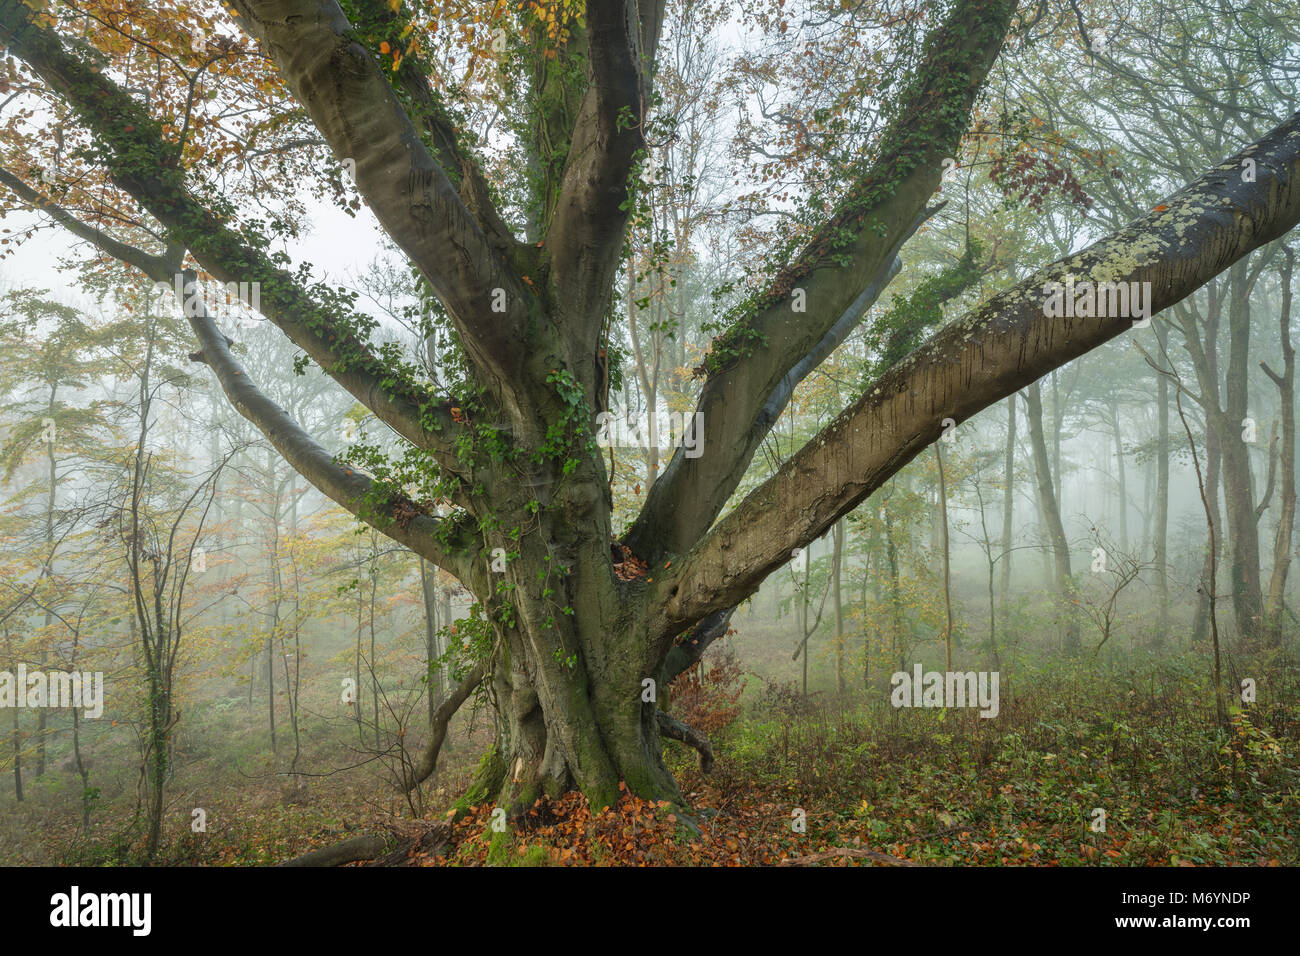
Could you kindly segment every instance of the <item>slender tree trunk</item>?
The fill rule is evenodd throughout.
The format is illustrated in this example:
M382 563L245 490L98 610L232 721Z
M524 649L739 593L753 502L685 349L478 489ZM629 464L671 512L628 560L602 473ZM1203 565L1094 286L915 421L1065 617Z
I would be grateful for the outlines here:
M863 571L860 606L862 610L863 650L862 679L863 690L869 689L870 681L871 640L873 631L870 619L867 614L868 602L868 588L873 572L873 567L879 568L873 551L869 543L867 550Z
M802 694L805 699L808 694L808 666L810 634L808 628L810 601L810 574L812 561L811 546L804 552L803 585L800 604L800 627L802 650Z
M939 510L941 530L941 563L946 619L944 634L945 662L945 671L952 672L952 641L953 621L950 586L950 561L948 528L946 479L941 446L937 442L934 447L939 480L938 485L940 504Z
M1220 545L1218 536L1211 536L1208 541L1200 579L1201 583L1198 589L1198 603L1193 625L1192 636L1194 643L1200 643L1208 637L1210 608L1217 593L1217 549ZM1216 430L1208 428L1205 437L1205 468L1204 481L1206 488L1206 506L1208 510L1208 520L1216 527L1220 526L1220 514L1218 505L1220 465L1219 443Z
M443 588L439 600L440 615L438 619L441 627L447 627L453 623L453 617L450 588ZM445 669L440 669L438 675L441 696L445 698L451 689L449 676ZM439 657L448 650L448 642L444 639L436 645Z
M1007 401L1008 416L1004 463L1003 509L1002 513L1000 602L1003 634L1005 642L1009 621L1009 598L1011 575L1014 508L1014 478L1017 423L1017 399L1014 394Z
M273 754L277 752L277 743L275 713L275 678L273 668L274 661L275 629L278 622L273 618L272 627L267 636L266 645L266 671L268 695L268 715L271 749Z
M843 696L846 690L846 654L843 611L841 592L841 579L843 564L845 526L843 517L835 523L833 533L832 581L833 591L837 690L838 694Z
M1177 410L1187 436L1197 477L1199 491L1206 516L1209 541L1209 580L1214 581L1216 567L1216 531L1217 519L1211 507L1206 483L1202 475L1194 437L1183 410L1181 399L1182 390L1181 385L1176 392ZM1208 594L1209 626L1213 651L1213 674L1216 720L1221 727L1227 724L1227 712L1223 692L1220 646L1216 610L1216 596L1211 588Z
M47 443L48 489L46 502L45 529L46 560L42 568L41 577L47 578L52 576L52 553L54 538L54 514L56 505L57 481L57 466L54 441ZM46 765L47 710L43 707L37 711L37 750L35 775L38 779L44 774ZM44 632L48 634L53 622L53 614L47 604L44 614ZM56 390L51 388L47 413L52 417L55 411ZM48 665L47 644L42 640L40 654L42 670Z
M1168 379L1166 375L1157 373L1157 424L1156 479L1153 550L1158 606L1157 626L1154 642L1156 647L1163 647L1167 640L1169 626L1168 543L1169 491L1170 472L1169 411ZM1161 323L1153 323L1163 353L1167 336Z
M77 708L72 708L73 732L73 749L76 768L82 783L81 803L82 807L82 834L88 834L90 830L90 814L92 802L92 797L89 785L89 775L80 747L79 724L79 714Z
M419 558L423 604L425 612L426 666L427 695L429 719L432 726L438 706L440 706L443 698L440 675L434 672L441 669L437 663L440 654L437 644L437 632L438 628L436 587L434 577L429 571L428 562L423 558Z
M369 629L369 668L371 676L372 694L371 692L374 728L374 744L376 752L381 749L379 710L379 689L377 668L375 608L377 595L378 579L377 558L373 557L377 542L372 533L372 555L369 579L370 583L370 595L368 605Z
M1077 619L1069 549L1054 489L1042 423L1042 406L1038 383L1033 383L1026 390L1027 416L1035 466L1040 506L1047 523L1054 554L1055 582L1064 634L1063 651L1071 656L1078 654L1081 649L1080 631Z
M1290 336L1290 322L1292 307L1291 283L1295 257L1291 249L1283 247L1284 258L1280 276L1282 295L1281 313L1279 319L1283 367L1281 375L1274 373L1265 363L1261 363L1264 370L1278 387L1282 432L1280 505L1273 552L1273 566L1269 584L1266 614L1268 642L1273 646L1281 645L1285 607L1285 591L1292 555L1292 542L1297 498L1295 461L1296 449L1295 405L1295 353Z
M358 606L357 611L357 626L354 657L354 683L353 699L354 714L360 739L364 745L364 736L363 721L361 717L361 702L360 698L362 641L365 600L365 592L358 578L357 585Z
M1231 557L1230 569L1234 615L1240 639L1253 640L1260 632L1263 614L1258 534L1258 521L1248 443L1243 438L1248 412L1248 361L1250 322L1249 283L1247 277L1247 260L1241 260L1230 269L1229 335L1230 341L1229 365L1226 378L1226 413L1221 440L1224 491Z
M1061 450L1064 410L1060 394L1058 370L1054 370L1051 375L1052 405L1052 449L1051 472L1054 477L1054 488L1055 500L1060 503L1062 496L1063 471L1061 465Z
M893 530L892 516L887 506L884 510L884 518L886 541L886 552L890 578L891 656L900 670L905 669L905 662L903 658L901 609L900 602L900 579L897 546Z
M21 754L22 756L21 733L19 715L22 709L15 707L12 711L13 776L14 780L16 801L21 803L24 798ZM7 626L4 631L5 637L6 658L13 667L12 637Z
M1129 547L1128 518L1128 494L1122 436L1121 432L1118 402L1112 398L1108 404L1111 418L1116 462L1116 481L1117 485L1121 549L1127 554Z

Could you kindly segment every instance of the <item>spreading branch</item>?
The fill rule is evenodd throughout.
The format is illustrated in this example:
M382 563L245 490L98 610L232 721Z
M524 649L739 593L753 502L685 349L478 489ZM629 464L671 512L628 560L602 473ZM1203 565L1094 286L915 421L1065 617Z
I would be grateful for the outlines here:
M505 385L512 382L522 353L522 334L535 298L504 254L508 232L489 238L425 144L387 79L379 56L360 43L341 7L333 0L234 0L241 26L261 43L287 85L338 158L352 161L357 189L388 234L421 271L461 332L466 349L476 365L493 373L488 379ZM437 115L426 112L444 149L449 148L448 135ZM505 290L507 308L503 314L489 309L495 288ZM468 159L458 148L449 159L465 163ZM430 109L432 100L421 95L422 108Z
M706 737L680 720L660 710L655 715L659 733L663 736L677 740L696 750L699 756L699 768L702 773L708 774L712 772L715 762L712 746Z
M488 673L487 661L480 661L471 670L460 684L444 702L438 707L431 719L430 736L422 755L407 786L408 791L413 789L429 777L435 769L440 751L445 739L450 719L474 692Z
M1001 48L1017 0L958 0L945 21L928 36L918 64L904 84L905 93L879 141L872 161L857 172L836 213L817 228L800 253L782 269L715 343L705 366L709 373L697 404L707 436L708 453L689 459L679 448L651 489L642 513L626 539L635 552L649 561L688 550L712 524L740 482L774 419L766 405L781 392L783 380L819 347L831 330L847 319L851 330L892 277L892 268L902 246L928 216L927 207L940 183L944 158L957 155L974 103Z
M786 561L793 548L808 545L941 435L944 417L959 422L1133 327L1131 317L1049 317L1045 305L1047 284L1074 280L1149 283L1148 305L1153 316L1189 295L1228 266L1291 229L1300 219L1300 112L1237 155L1226 160L1134 222L1079 253L1053 263L949 325L893 367L718 524L685 559L674 563L674 574L656 577L655 588L667 602L660 639L666 645L686 626L749 595L768 574ZM1245 183L1241 174L1245 158L1255 160L1256 180Z
M357 324L357 318L319 300L286 271L275 266L268 255L252 245L193 197L187 187L177 145L165 140L161 125L110 77L68 49L56 34L36 21L30 8L17 0L0 0L0 40L72 108L106 148L106 170L111 179L165 228L169 242L188 250L204 269L221 282L258 284L260 311L348 391L397 432L421 448L446 453L442 464L452 464L451 440L441 434L452 427L451 417L431 402L425 387L396 374L346 327ZM173 282L174 275L156 281Z

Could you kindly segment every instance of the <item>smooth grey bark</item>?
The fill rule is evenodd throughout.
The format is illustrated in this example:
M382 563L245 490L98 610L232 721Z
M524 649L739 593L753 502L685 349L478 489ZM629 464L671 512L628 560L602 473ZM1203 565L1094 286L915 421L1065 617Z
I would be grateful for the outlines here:
M944 631L945 671L952 671L952 640L953 622L950 575L949 531L947 505L947 486L941 445L936 443L934 449L938 475L939 517L941 536L941 564L946 621Z
M1280 270L1281 300L1279 327L1283 366L1281 373L1274 372L1266 362L1260 361L1261 368L1279 389L1280 415L1282 424L1281 483L1278 519L1274 541L1272 569L1265 612L1266 632L1270 645L1281 645L1287 580L1292 557L1292 545L1297 497L1295 455L1296 451L1295 396L1295 351L1291 343L1290 326L1293 300L1292 281L1296 254L1288 247L1283 247L1283 262Z
M1297 114L1245 151L1264 169L1282 173L1264 191L1259 188L1268 171L1251 183L1240 181L1241 154L1228 159L1113 236L1041 270L1018 285L990 298L970 315L953 322L893 368L720 522L656 585L669 597L663 610L669 629L710 611L712 604L748 593L795 548L817 536L940 435L944 416L960 421L1085 352L1132 328L1131 320L1100 317L1061 318L1045 316L1043 286L1071 274L1110 275L1114 281L1150 281L1153 315L1179 301L1235 260L1287 232L1300 212L1300 194L1291 173L1300 158L1300 118ZM1136 246L1145 252L1117 268ZM1287 209L1279 220L1269 210ZM1206 208L1225 210L1205 217Z
M1079 626L1075 609L1076 598L1072 575L1070 549L1064 529L1056 496L1042 420L1043 414L1039 384L1035 381L1026 390L1027 420L1037 481L1036 485L1041 511L1047 523L1047 530L1053 553L1054 579L1059 620L1063 637L1063 652L1069 656L1077 655L1081 650Z
M1008 0L959 0L922 49L916 79L881 140L879 158L854 188L890 187L888 196L829 220L814 239L850 237L831 262L816 241L773 281L767 298L733 327L762 338L764 348L715 354L701 398L713 451L655 482L656 501L643 512L636 554L649 564L644 579L615 577L604 461L578 456L572 469L546 461L523 476L468 471L452 452L463 431L448 410L399 376L364 349L341 350L330 339L334 316L197 202L173 174L155 122L107 78L68 53L14 0L0 0L0 36L92 131L100 119L113 180L220 280L259 281L278 292L268 307L271 319L392 427L464 483L453 494L465 517L439 520L420 513L383 530L456 574L483 604L494 646L481 667L499 701L501 733L473 792L513 807L542 791L579 785L595 803L616 798L620 780L639 796L681 797L660 756L657 709L638 695L643 678L659 674L681 636L710 615L735 606L797 547L813 541L936 438L945 414L960 421L1123 331L1112 319L1046 319L1040 285L1069 273L1151 282L1158 311L1300 219L1294 118L1250 148L1260 167L1256 183L1235 182L1239 156L1192 183L1153 213L981 305L899 363L726 517L716 520L744 472L745 437L778 384L819 342L870 282L892 263L900 237L925 209L941 176L940 159L953 152L1016 5ZM548 378L562 368L588 397L595 385L597 342L623 239L627 173L642 142L635 118L648 88L660 10L622 0L588 0L586 30L592 57L552 225L540 251L496 246L410 142L410 125L395 117L388 80L336 23L335 5L300 0L246 1L240 7L339 156L362 130L367 150L362 194L449 305L491 415L526 460L569 407ZM201 351L228 396L314 484L355 512L375 483L338 467L244 376L214 324L203 316L192 323ZM530 527L507 574L514 602L505 609L483 558L486 549L516 543L475 520L489 513L503 524ZM511 294L509 318L482 329L475 315L497 275ZM791 322L792 291L807 294L807 321ZM356 66L342 84L327 83L331 60ZM432 219L405 223L395 213L412 202ZM550 568L546 596L536 588L538 570ZM540 280L523 291L520 270Z
M1128 491L1120 417L1119 402L1112 396L1108 404L1116 463L1116 486L1118 497L1120 536L1121 549L1127 554L1129 545L1128 516Z
M22 709L15 707L12 714L11 738L13 753L13 777L16 802L22 803L24 798L22 763L21 758L22 754L21 731L19 716ZM6 624L4 630L5 646L7 662L13 661L11 632Z
M1153 539L1153 557L1155 568L1158 605L1157 627L1155 641L1156 647L1163 647L1168 638L1169 626L1168 545L1169 491L1170 472L1169 467L1170 442L1169 437L1169 393L1167 376L1157 373L1157 414L1156 479ZM1163 323L1157 323L1154 328L1163 354L1166 349L1167 335Z
M846 689L846 676L845 672L846 656L843 606L841 590L841 582L843 567L845 522L842 517L833 527L832 579L837 693L842 696Z
M1001 558L1002 562L999 599L1001 610L1002 632L1005 640L1009 623L1009 607L1014 513L1015 453L1017 425L1017 400L1014 394L1007 400L1007 434L1005 446L1003 471L1004 477L1002 508Z

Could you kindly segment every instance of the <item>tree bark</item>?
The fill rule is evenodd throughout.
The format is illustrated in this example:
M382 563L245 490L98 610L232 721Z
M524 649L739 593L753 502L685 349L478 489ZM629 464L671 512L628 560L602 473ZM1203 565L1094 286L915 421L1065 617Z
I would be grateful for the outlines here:
M1293 299L1291 285L1295 256L1291 248L1283 247L1284 260L1280 272L1282 296L1279 327L1283 365L1281 374L1276 373L1263 361L1260 366L1278 388L1282 426L1281 483L1278 520L1274 542L1272 572L1270 578L1265 616L1268 640L1273 647L1280 646L1282 640L1286 586L1292 555L1292 544L1297 498L1295 457L1296 452L1295 399L1295 351L1291 343L1290 326Z
M1015 454L1017 423L1017 398L1013 394L1007 401L1007 433L1004 456L1004 482L1002 512L1000 601L1002 634L1005 642L1009 623L1009 598L1011 575L1014 510Z
M1080 630L1075 610L1076 600L1072 576L1070 552L1055 493L1042 421L1042 407L1039 386L1035 381L1026 390L1027 418L1033 453L1040 507L1046 522L1054 558L1053 566L1059 618L1063 636L1063 651L1070 656L1076 656L1081 650Z
M478 598L481 679L490 680L498 717L496 740L467 797L521 810L539 795L579 787L597 809L618 799L620 782L638 796L683 801L662 760L656 691L664 689L672 651L703 619L735 607L798 546L808 546L938 437L944 416L960 421L1126 330L1114 317L1048 317L1043 283L1086 272L1125 282L1151 282L1154 313L1188 295L1227 265L1300 221L1296 116L1248 149L1260 172L1249 184L1217 167L1117 233L992 297L897 363L728 515L720 517L769 426L765 411L863 301L890 279L901 246L927 214L947 156L954 154L1014 12L1015 0L957 0L925 43L870 163L840 209L809 233L809 243L734 315L705 362L701 401L710 452L693 459L675 453L626 541L644 568L614 558L608 472L589 442L598 345L625 236L627 179L640 148L659 22L653 4L592 0L586 6L587 63L572 141L550 228L526 248L499 235L450 182L377 61L349 29L336 4L302 0L234 3L336 155L356 157L358 187L386 230L429 280L463 340L476 403L452 404L348 336L352 314L321 301L194 197L159 124L110 78L70 51L17 0L0 0L0 38L92 133L113 183L220 281L259 281L268 318L417 450L430 454L447 486L451 513L439 518L386 483L343 467L252 383L210 316L190 320L205 361L233 403L303 475L349 510L454 574ZM171 262L132 254L138 269L167 281ZM495 441L467 466L456 453L488 432ZM485 559L498 546L517 553L501 577ZM506 292L507 312L491 316L484 308L496 286ZM808 311L792 321L796 293Z
M834 638L835 644L837 692L842 697L846 690L846 653L843 608L841 590L844 548L845 521L842 517L834 526L833 537L832 573L833 579Z
M941 564L946 621L944 631L945 671L952 672L952 642L953 620L951 597L949 539L946 479L941 446L937 443L934 447L938 476L939 514L941 537Z
M1157 626L1154 643L1158 649L1167 642L1169 626L1168 549L1169 488L1170 473L1169 408L1168 380L1166 375L1157 373L1157 423L1156 478L1153 541L1153 557L1155 568L1158 608ZM1155 323L1155 330L1162 354L1166 351L1167 334L1163 323Z

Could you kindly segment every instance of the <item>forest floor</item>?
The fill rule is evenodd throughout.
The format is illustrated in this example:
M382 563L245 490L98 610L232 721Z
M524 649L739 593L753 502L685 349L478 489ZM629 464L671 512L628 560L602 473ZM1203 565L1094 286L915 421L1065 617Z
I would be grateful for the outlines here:
M710 712L717 769L706 777L695 768L694 754L671 742L665 748L695 818L691 827L674 808L624 795L618 805L594 813L579 794L543 801L496 833L489 805L452 817L450 809L488 740L485 727L459 743L424 805L412 807L377 773L334 773L286 790L282 775L221 772L206 783L178 779L159 863L175 865L267 865L368 832L387 836L389 865L1195 865L1295 865L1300 863L1300 668L1276 655L1236 664L1257 681L1258 702L1229 701L1229 723L1217 726L1203 656L1188 655L1120 667L1052 664L1040 671L1019 665L1014 680L1004 678L999 716L985 720L973 709L894 710L879 693L870 707L862 694L801 696L791 685L769 685L764 694L748 693L742 708L727 688L703 687L721 703ZM122 865L139 862L140 839L125 802L97 810L89 836L81 832L79 802L66 794L14 807L11 794L0 813L27 836L0 841L0 861ZM206 792L207 832L193 833L187 824L197 792Z

